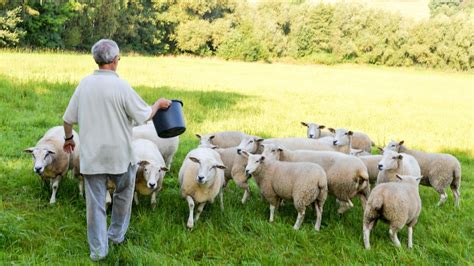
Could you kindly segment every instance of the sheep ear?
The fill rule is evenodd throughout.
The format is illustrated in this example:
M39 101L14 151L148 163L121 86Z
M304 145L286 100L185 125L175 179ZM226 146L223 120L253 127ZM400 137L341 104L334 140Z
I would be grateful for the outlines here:
M353 135L353 131L349 131L348 130L347 135L352 136Z
M35 147L32 147L22 150L27 153L33 153L33 152L35 149Z
M401 180L403 180L403 178L398 174L396 174L396 177Z
M301 122L301 125L308 127L308 124L304 122Z
M215 138L215 135L213 135L208 138L211 140Z
M328 128L328 129L330 132L335 134L336 132L337 131L333 128Z
M195 134L195 136L199 139L201 139L201 135L199 134Z
M403 145L404 144L404 140L403 140L399 142L399 145Z
M169 172L169 169L166 167L161 167L160 170L165 172Z
M255 140L257 141L255 142L261 142L265 140L263 138L259 138Z
M200 164L200 160L194 157L189 157L190 160L196 163Z
M146 165L150 163L145 160L141 160L137 162L137 165L141 167L145 166Z
M226 169L226 167L222 165L214 165L215 168L222 169Z
M242 150L241 152L242 153L240 154L246 158L250 157L249 156L249 153L246 151Z
M320 129L324 129L326 127L323 125L321 125L317 128Z

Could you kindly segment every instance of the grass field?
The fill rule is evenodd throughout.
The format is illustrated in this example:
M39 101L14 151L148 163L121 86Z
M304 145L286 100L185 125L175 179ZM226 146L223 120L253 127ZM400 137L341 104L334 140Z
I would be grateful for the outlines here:
M123 56L118 71L119 75L128 80L141 96L150 103L160 97L183 99L188 130L181 138L180 146L156 208L153 212L147 200L133 210L127 243L122 246L112 246L106 264L188 264L192 263L219 264L392 264L474 264L474 200L472 179L474 170L474 78L472 74L450 73L353 65L319 66L228 62L211 59L135 57ZM454 210L451 191L447 204L439 208L434 207L439 197L432 188L420 187L423 209L414 233L414 249L406 249L406 229L401 232L402 249L394 249L388 236L388 226L379 222L372 234L372 251L364 251L362 240L362 210L357 199L355 207L342 217L337 216L335 200L331 197L326 203L321 232L315 232L312 226L314 214L310 209L300 232L292 230L297 213L290 203L280 209L273 224L268 223L268 205L254 193L246 205L239 203L242 192L232 182L225 192L225 212L221 212L217 205L207 206L193 231L185 230L188 208L186 202L179 197L177 173L185 154L198 144L194 134L228 130L240 130L265 137L276 136L305 136L305 130L299 121L313 121L333 127L343 127L367 132L379 146L393 139L404 139L408 146L428 151L452 153L462 162L461 209ZM0 50L0 264L89 264L84 200L78 197L77 180L65 179L60 185L57 202L53 207L48 204L50 192L33 173L31 158L21 150L35 144L48 128L62 123L61 117L78 81L96 68L90 55L14 53Z

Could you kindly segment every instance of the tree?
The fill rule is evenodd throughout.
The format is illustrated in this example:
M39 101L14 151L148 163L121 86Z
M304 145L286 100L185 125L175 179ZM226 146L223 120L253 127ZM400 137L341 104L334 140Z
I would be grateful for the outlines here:
M21 12L21 6L16 8L5 12L0 14L0 47L18 46L20 40L26 33L20 28L18 26L22 21L20 16Z

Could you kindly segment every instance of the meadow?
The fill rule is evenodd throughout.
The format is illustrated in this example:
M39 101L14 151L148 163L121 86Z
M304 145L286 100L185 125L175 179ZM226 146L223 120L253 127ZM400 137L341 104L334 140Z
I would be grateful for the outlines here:
M452 73L424 70L353 65L330 66L228 62L215 59L203 59L184 57L158 57L122 56L117 73L129 82L149 104L161 97L183 99L188 130L181 136L180 145L155 210L151 210L149 200L141 199L141 206L134 206L127 244L111 247L105 264L291 264L474 264L474 200L472 179L474 171L474 77L472 73ZM190 231L185 228L188 211L187 203L180 198L177 174L183 158L198 142L194 134L230 130L239 130L264 137L291 136L306 136L305 128L300 125L300 121L315 122L331 127L342 127L367 133L377 145L382 146L392 139L405 140L406 146L428 151L453 153L462 163L461 207L455 210L451 191L446 205L435 207L439 195L429 187L420 187L423 208L419 221L414 230L414 249L406 249L406 228L399 235L403 247L397 250L389 240L387 224L378 223L371 236L372 250L364 251L362 240L362 210L358 199L354 203L355 207L341 217L337 215L335 199L331 198L326 202L321 232L315 232L312 225L314 221L313 211L309 210L300 232L292 230L297 213L290 203L277 210L275 223L268 223L268 205L259 197L255 183L251 181L253 194L245 206L239 202L243 192L232 183L225 190L225 211L221 212L217 204L207 206L194 229ZM77 180L64 179L60 185L56 205L49 206L50 189L34 174L30 155L23 153L23 149L33 146L49 127L62 124L61 118L77 83L96 68L90 55L54 53L20 53L0 50L0 264L90 264L86 234L85 201L78 196Z

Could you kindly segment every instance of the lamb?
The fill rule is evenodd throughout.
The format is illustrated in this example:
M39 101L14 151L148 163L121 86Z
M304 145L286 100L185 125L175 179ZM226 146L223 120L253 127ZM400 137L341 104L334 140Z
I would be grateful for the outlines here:
M80 144L78 135L74 130L73 133L76 146L71 155L63 151L64 137L64 129L59 125L48 130L42 138L37 142L36 146L25 149L24 151L32 154L34 162L34 172L40 175L43 181L47 181L49 179L52 190L52 194L50 200L50 204L54 204L56 201L56 196L59 184L63 176L67 174L68 170L72 169L74 176L80 178L79 188L81 197L83 194L83 180L79 173L79 152Z
M415 158L412 156L404 153L400 153L390 150L386 150L383 154L382 159L378 165L379 173L377 177L377 185L387 182L396 182L400 179L396 177L396 174L405 175L417 176L421 176L421 173L419 165Z
M402 152L413 156L417 161L421 169L421 174L423 177L421 181L422 185L433 187L440 195L440 199L437 205L439 206L445 202L448 197L445 190L449 184L454 196L454 202L456 207L460 207L459 206L461 179L461 166L459 161L453 156L449 154L437 153L428 153L421 151L409 149L403 145L404 141L397 142L392 140L385 149L393 150L398 152Z
M237 131L223 131L225 132L220 132L203 135L197 134L196 135L197 138L200 139L200 145L205 145L205 146L209 145L212 147L218 147L223 148L234 147L239 145L243 138L247 136L247 134Z
M189 217L187 223L187 227L191 230L197 221L207 202L213 203L216 196L219 194L221 210L224 210L223 199L224 171L225 167L217 152L208 148L197 148L188 153L179 171L180 195L187 200L189 208ZM196 216L193 218L195 203L198 203L198 206Z
M157 135L156 131L152 122L144 125L138 126L133 128L133 140L140 139L146 139L152 141L156 145L164 160L167 168L170 169L173 158L178 148L179 144L179 136L174 137L170 138L161 138Z
M271 138L263 140L263 144L273 144L284 147L290 150L305 150L326 151L338 151L337 147L333 145L319 142L318 140L305 138ZM349 151L346 152L349 153Z
M338 213L342 215L349 209L353 207L352 198L359 195L361 199L361 204L364 209L366 200L370 192L369 177L365 166L362 161L355 157L336 152L320 151L313 151L301 150L293 151L274 145L265 145L263 155L269 158L290 162L309 162L318 164L323 168L327 176L329 193L335 196L339 205Z
M295 208L298 212L298 216L296 222L293 227L296 231L299 229L304 219L306 207L314 203L316 215L315 229L319 232L322 218L323 207L327 197L328 189L326 174L322 168L317 164L304 162L295 163L283 162L266 158L264 155L252 155L243 150L243 155L248 157L248 164L245 169L247 176L252 175L260 189L262 194L270 204L270 222L273 222L275 209L279 207L281 199L293 200Z
M318 139L324 137L333 137L332 132L322 131L325 127L324 125L320 125L315 123L311 123L301 122L302 125L306 127L307 127L307 137L311 139Z
M162 185L165 174L170 170L165 166L165 162L156 145L152 141L144 139L140 139L132 141L132 148L139 161L138 164L139 167L136 174L134 200L136 205L139 205L138 194L145 195L151 195L151 204L153 209L155 208L157 203L156 198L156 194L160 192L162 188Z
M363 218L363 236L365 248L370 250L370 232L375 225L378 219L382 219L390 224L389 234L392 241L396 247L400 247L400 243L397 234L406 224L408 228L408 248L413 248L413 227L417 222L422 206L418 187L421 177L400 175L395 176L401 181L381 184L375 187L369 196L368 201Z
M348 154L349 154L351 149L359 149L369 153L371 152L371 148L374 144L370 139L367 134L360 132L355 132L342 128L335 129L331 128L327 129L334 134L334 145L341 147L341 146L348 145L342 152Z

